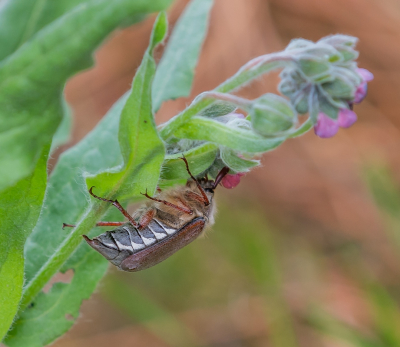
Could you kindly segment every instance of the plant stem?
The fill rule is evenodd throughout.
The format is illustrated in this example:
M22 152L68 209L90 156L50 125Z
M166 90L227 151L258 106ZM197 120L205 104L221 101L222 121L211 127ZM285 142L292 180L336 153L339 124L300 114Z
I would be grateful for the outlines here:
M260 56L250 61L241 68L237 73L213 90L220 93L226 93L234 91L247 84L252 80L264 74L276 69L285 67L293 63L293 59L291 55L285 52L271 54ZM183 125L194 116L214 102L212 99L205 99L201 97L195 99L190 106L167 122L160 131L160 136L164 141L168 141L170 137L172 137L176 130Z
M44 286L59 269L77 248L82 239L82 235L93 227L95 224L106 211L110 205L104 202L95 202L87 213L83 218L67 237L63 242L37 273L33 279L26 286L23 291L22 298L20 305L20 311L24 310L40 292Z
M216 99L224 101L226 101L239 107L245 110L251 109L252 101L247 99L236 96L231 94L223 93L212 91L209 92L205 92L199 95L199 98L209 99Z
M304 134L306 132L312 128L313 124L311 118L308 118L303 124L292 132L287 135L288 138L292 138L297 137Z

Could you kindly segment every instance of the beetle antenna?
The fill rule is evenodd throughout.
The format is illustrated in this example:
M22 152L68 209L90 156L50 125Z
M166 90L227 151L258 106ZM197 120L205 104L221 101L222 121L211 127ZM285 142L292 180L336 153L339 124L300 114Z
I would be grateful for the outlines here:
M230 167L223 167L217 175L212 189L216 189L216 188L221 181L228 173L230 169L228 168Z
M180 157L184 162L186 166L186 169L191 178L193 179L197 186L204 200L204 202L206 206L210 203L207 196L198 181L192 174L189 168L188 162L182 152L182 157Z

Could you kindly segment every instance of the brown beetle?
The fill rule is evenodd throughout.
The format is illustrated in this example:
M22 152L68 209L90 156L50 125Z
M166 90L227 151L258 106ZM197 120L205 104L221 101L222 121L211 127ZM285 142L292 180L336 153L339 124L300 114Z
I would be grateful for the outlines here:
M156 197L151 197L146 193L142 194L151 200L136 211L132 216L121 206L117 200L113 201L96 196L92 191L93 187L88 192L97 199L109 202L119 209L128 220L128 222L99 222L96 226L119 226L115 229L104 233L90 240L86 235L82 235L88 244L121 270L133 272L138 271L154 266L167 258L197 238L206 228L214 223L214 216L215 206L213 200L214 190L225 175L229 172L229 168L225 167L220 171L214 181L206 179L198 180L191 174L187 160L183 157L188 172L192 179L184 186L169 189L158 193ZM64 223L64 226L73 226Z

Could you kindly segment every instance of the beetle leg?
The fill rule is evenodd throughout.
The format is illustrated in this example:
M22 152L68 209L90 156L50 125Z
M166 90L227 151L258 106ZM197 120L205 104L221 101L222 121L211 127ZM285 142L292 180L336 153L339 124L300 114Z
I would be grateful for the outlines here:
M182 159L184 162L186 166L187 171L192 179L194 180L204 200L204 204L207 206L210 203L207 196L205 192L197 180L192 174L190 171L189 166L187 160L182 153L182 157L179 159Z
M92 192L92 189L95 187L92 187L89 189L89 193L95 198L103 201L112 203L112 205L116 207L129 221L134 227L138 228L139 226L139 225L133 218L122 206L117 200L111 200L99 197Z
M217 175L212 189L216 189L216 188L221 181L228 173L230 169L227 167L223 167Z
M196 193L191 191L187 192L186 191L185 195L190 198L204 204L206 203L203 197Z
M126 223L127 222L103 222L105 221L96 223L96 226L120 226ZM66 227L76 227L76 225L74 225L70 224L64 223L63 224L62 230L63 229Z
M107 222L104 221L96 223L96 226L121 226L127 223L125 222Z
M64 229L66 227L76 227L76 226L71 224L63 223L62 229Z
M151 209L147 211L140 217L139 224L140 225L139 229L142 229L146 227L151 221L153 219L156 212L154 209Z
M147 194L147 189L145 194L141 193L143 195L149 199L150 199L157 202L163 203L163 204L171 207L188 214L193 214L193 211L188 208L182 207L171 203L164 200L161 200L151 197Z

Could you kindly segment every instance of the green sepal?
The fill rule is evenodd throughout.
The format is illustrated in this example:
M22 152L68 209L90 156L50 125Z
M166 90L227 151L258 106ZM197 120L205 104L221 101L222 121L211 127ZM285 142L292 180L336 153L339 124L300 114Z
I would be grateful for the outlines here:
M176 131L174 135L181 138L185 138L195 140L202 140L207 141L230 148L243 152L250 153L259 153L271 150L279 146L284 140L284 138L272 139L268 139L256 134L252 131L229 126L212 119L197 116L188 121Z
M195 176L207 170L213 163L218 153L218 146L211 143L204 143L204 144L179 154L170 155L166 155L162 168L161 179L164 180L170 180L189 179L185 164L181 158L183 154L188 161L190 170L194 176Z
M335 78L332 82L328 82L321 85L321 86L325 91L327 93L333 98L339 98L350 99L354 96L355 90L355 88L353 84L345 77L343 76Z
M201 111L198 115L201 116L213 118L226 115L233 112L237 107L234 105L230 103L223 101L217 100L212 104Z
M319 59L315 57L311 56L307 57L302 57L297 60L297 63L303 74L309 78L315 79L316 78L321 76L321 75L325 76L330 69L330 64L323 59Z
M232 170L238 173L241 172L246 172L250 171L250 169L259 165L261 161L257 160L250 160L239 157L237 152L229 148L221 147L220 152L220 156L222 160L225 164L227 166Z
M268 93L254 101L249 113L253 130L257 133L263 136L270 136L280 132L282 132L292 128L296 120L296 113L289 101L282 97L272 93Z
M324 97L320 95L319 96L319 111L324 113L329 117L335 120L337 120L339 111L339 108L334 106Z

